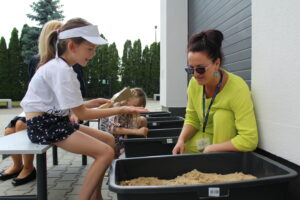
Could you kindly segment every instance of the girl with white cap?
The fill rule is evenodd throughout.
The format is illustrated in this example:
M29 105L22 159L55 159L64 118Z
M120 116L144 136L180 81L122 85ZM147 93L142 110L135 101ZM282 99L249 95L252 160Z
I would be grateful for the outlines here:
M77 63L82 66L86 66L88 62L94 56L97 45L108 44L105 40L101 38L97 27L80 18L75 18L70 20L63 26L58 31L54 31L48 38L49 46L46 56L42 57L35 75L31 81L25 96L22 101L21 105L26 114L26 120L28 136L33 143L44 144L54 144L66 150L74 153L87 155L95 159L87 173L82 186L79 196L79 200L98 199L102 199L101 194L101 185L104 174L114 157L114 138L110 134L103 132L99 135L99 131L94 129L77 124L71 123L68 116L71 111L82 120L96 119L113 115L127 113L141 113L148 112L146 109L137 107L129 107L125 106L121 107L104 109L89 109L84 105L80 90L80 86L75 73L71 66Z

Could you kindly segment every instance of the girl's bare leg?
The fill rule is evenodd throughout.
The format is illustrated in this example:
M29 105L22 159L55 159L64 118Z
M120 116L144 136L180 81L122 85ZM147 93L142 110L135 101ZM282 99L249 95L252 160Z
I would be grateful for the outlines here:
M80 125L80 126L79 130L99 140L109 145L110 146L114 149L115 145L115 140L112 134L99 130L93 128L87 127L89 126Z
M87 127L89 126L80 125L80 126L79 130L109 145L114 149L115 149L115 140L112 134L99 130L93 128ZM102 182L104 175L103 173L101 178L99 182L92 196L91 200L96 200L100 199L97 197L101 196L101 192ZM116 151L115 154L117 153Z
M28 176L34 169L33 161L34 159L34 155L32 154L24 154L22 155L23 161L23 168L21 172L20 173L17 178L24 178ZM27 128L25 123L22 121L17 121L15 126L16 132L24 130Z
M57 146L73 153L82 154L89 156L95 159L87 173L80 191L79 200L90 200L95 190L101 190L98 187L99 183L102 182L103 175L113 159L114 155L114 150L108 145L103 142L80 131L76 131L70 136L66 139L62 141L55 143ZM101 196L93 198L98 200L102 200Z
M22 154L23 162L23 168L21 172L20 173L17 178L24 178L28 176L34 169L33 161L34 159L34 155L32 154Z
M13 154L15 155L11 155L12 161L13 159L13 165L9 167L9 168L4 171L5 174L12 174L17 172L21 170L23 166L22 162L22 158L20 154ZM11 127L13 128L6 128L4 134L5 136L8 135L15 133L16 131L15 127Z
M100 179L101 181L98 182L98 185L97 185L95 190L94 191L90 200L97 200L102 199L102 197L101 190L103 178L104 178L103 173Z

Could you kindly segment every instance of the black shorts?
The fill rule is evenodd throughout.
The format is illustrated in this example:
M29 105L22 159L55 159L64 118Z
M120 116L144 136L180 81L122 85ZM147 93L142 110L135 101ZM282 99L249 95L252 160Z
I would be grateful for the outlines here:
M45 114L30 119L26 121L27 126L27 130L28 136L31 141L31 142L39 144L51 144L64 140L77 130L79 129L79 124L77 123L71 123L68 116L56 116L51 114L45 113Z
M26 118L25 117L17 116L13 118L5 128L11 128L15 127L17 121L19 120L25 123L26 123Z

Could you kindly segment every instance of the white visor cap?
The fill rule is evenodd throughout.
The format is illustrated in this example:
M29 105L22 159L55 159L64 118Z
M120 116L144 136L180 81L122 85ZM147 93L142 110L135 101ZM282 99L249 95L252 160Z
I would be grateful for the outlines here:
M81 37L86 40L96 45L101 45L108 44L108 42L100 36L100 34L96 25L87 25L89 26L85 26L71 29L60 32L58 36L58 39L67 39L72 38Z

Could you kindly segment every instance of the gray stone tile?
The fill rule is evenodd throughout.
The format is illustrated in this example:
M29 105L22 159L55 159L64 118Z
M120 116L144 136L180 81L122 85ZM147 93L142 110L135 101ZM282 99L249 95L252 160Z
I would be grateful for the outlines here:
M67 195L69 191L65 190L60 190L52 189L51 192L48 192L48 200L65 200Z
M102 196L104 200L111 200L112 198L109 194L110 191L108 190L103 189L105 190L103 190L102 188L101 194L102 192Z
M80 191L82 185L78 185L77 184L73 185L71 192L68 194L77 195L81 192Z
M79 172L80 174L83 169L83 167L79 166L80 167L76 166L71 166L67 167L66 171L64 171L64 174L72 174L77 173L78 174Z
M66 200L77 200L78 196L78 195L73 194L69 194L66 196Z
M58 181L73 181L73 182L77 180L77 177L80 175L78 173L68 174L64 173L60 180Z
M51 166L50 170L51 168L51 170L60 171L66 171L69 166L69 165L60 164L55 166Z
M75 182L71 181L63 180L65 181L58 180L60 181L57 181L56 185L53 186L52 189L57 190L67 190L69 193L72 189L72 184Z
M10 192L12 191L8 191L4 194L9 196L12 195L27 195L28 192L31 192L29 191L25 191L19 190L21 191L16 191Z
M81 177L77 177L77 179L78 180L74 181L74 185L82 185L83 181L84 181L84 177L82 175Z
M10 185L12 186L10 190L11 191L29 191L33 189L36 185L36 181L31 181L33 182L30 182L26 184L18 186L16 186Z
M47 173L47 177L56 178L62 177L63 171L48 170Z

